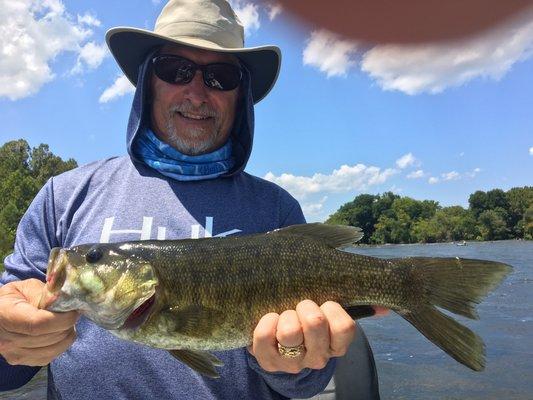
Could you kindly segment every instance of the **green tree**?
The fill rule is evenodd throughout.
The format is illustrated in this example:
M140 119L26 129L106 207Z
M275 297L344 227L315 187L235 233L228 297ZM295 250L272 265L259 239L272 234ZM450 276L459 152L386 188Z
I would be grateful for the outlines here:
M432 243L442 241L442 230L436 218L432 218L430 219L422 219L413 224L412 230L412 234L417 242L426 243Z
M502 212L498 212L498 209L496 210L489 209L482 212L479 216L478 221L480 233L483 240L493 240L506 239L508 230L506 222L503 216L502 217Z
M415 236L419 242L432 242L466 240L472 240L479 236L475 218L470 211L466 210L460 206L452 206L437 210L434 216L429 220L421 220L414 228L414 232Z
M399 197L394 199L389 210L383 212L379 218L373 235L371 241L375 243L412 243L418 241L413 227L421 220L428 219L434 215L439 206L437 202L424 200L420 201L407 197Z
M374 219L377 221L383 213L389 212L392 207L392 205L395 200L400 198L400 196L395 194L392 192L385 192L380 197L379 195L373 204L372 209Z
M329 224L337 224L355 226L360 227L364 234L361 243L370 243L375 230L376 224L383 213L389 214L391 212L390 208L395 200L401 197L390 192L387 192L382 195L378 195L362 194L357 196L354 200L343 205L325 221Z
M382 236L386 239L386 243L410 243L414 242L413 236L411 234L411 226L413 221L407 213L404 210L400 210L396 213L394 218L383 216L378 223L376 227L376 237Z
M513 188L506 192L506 196L508 204L508 227L512 237L525 238L526 234L525 215L529 207L533 206L533 187L529 187L525 187L517 188Z
M439 218L438 222L443 230L447 233L442 240L448 241L467 240L475 240L479 235L479 231L476 222L476 220L472 213L460 206L451 206L438 211L437 212Z
M402 243L471 240L497 240L517 237L533 239L533 187L513 188L506 192L500 189L494 189L486 192L478 190L469 196L469 209L464 209L461 205L441 208L437 201L427 200L420 201L407 197L401 197L390 192L379 195L361 194L352 201L340 207L338 211L330 216L326 223L351 225L361 227L365 234L364 243Z
M55 155L49 150L49 146L46 144L41 144L32 150L29 162L29 167L32 172L32 176L36 179L40 187L51 177L74 168L77 167L77 162L73 159L68 159L67 161L63 161L60 157Z
M51 152L47 144L42 144L32 149L24 139L8 142L0 147L0 197L2 201L0 205L0 269L3 269L3 260L6 255L12 252L13 248L17 225L33 199L45 182L51 177L71 169L77 166L76 160L70 159L65 161Z
M489 209L488 202L488 197L486 192L482 191L477 191L469 196L469 208L473 215L477 219L482 212Z
M494 189L486 192L487 198L487 208L493 210L499 208L506 210L509 208L509 205L507 197L504 191L500 189Z
M533 204L531 204L525 212L524 215L523 219L524 233L524 238L526 239L533 240Z
M378 196L367 194L358 195L352 202L347 203L339 208L339 210L330 216L326 222L330 224L338 224L356 226L360 227L364 234L362 242L369 243L369 240L373 233L376 220L373 213L373 206L378 198Z

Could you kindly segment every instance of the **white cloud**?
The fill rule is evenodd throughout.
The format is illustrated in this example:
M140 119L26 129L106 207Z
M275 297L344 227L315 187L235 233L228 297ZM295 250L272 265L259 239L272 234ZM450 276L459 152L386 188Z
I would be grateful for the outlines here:
M482 170L481 168L477 167L472 170L472 171L461 174L456 171L452 171L445 173L441 173L440 178L436 177L430 177L428 181L429 184L435 184L441 182L447 181L458 180L468 178L473 178L477 176ZM406 177L411 178L415 177L410 175L415 175L418 171L416 171ZM418 176L418 173L416 177L421 177L423 175Z
M296 176L292 174L284 173L279 176L275 176L272 172L267 173L264 178L277 184L283 187L300 200L304 199L311 194L322 193L343 193L358 190L365 190L372 186L378 185L383 183L389 178L398 172L396 169L387 169L383 170L378 167L358 164L353 166L343 165L328 175L316 173L312 176Z
M55 75L50 65L57 56L64 52L79 52L85 42L93 33L91 29L86 27L88 19L80 16L84 22L80 23L75 22L72 16L66 12L63 3L59 0L0 0L0 47L2 54L0 61L0 96L15 100L30 96L38 92L43 85L54 79Z
M412 153L407 153L396 161L396 165L401 169L403 169L411 165L415 164L416 160Z
M532 157L533 156L533 146L529 148L529 153Z
M416 170L407 175L407 178L412 179L417 179L425 177L426 175L423 170Z
M94 42L89 42L80 48L80 49L76 65L75 65L71 71L71 73L80 73L84 71L84 66L86 66L91 70L93 70L100 66L103 61L110 53L105 43L98 45Z
M238 18L244 26L245 35L249 35L253 30L259 29L260 25L258 6L252 3L245 0L228 0Z
M271 4L267 4L266 7L268 14L269 20L272 21L281 13L283 9L281 5L274 3L269 3Z
M301 204L303 213L307 216L319 216L323 209L324 204L328 197L324 196L317 202L304 202Z
M465 176L470 178L474 178L476 175L482 171L480 167L479 169L478 167L476 168L470 172L465 173Z
M450 171L452 172L449 172L441 174L442 179L445 181L453 180L457 180L460 179L460 175L459 173L455 171Z
M321 71L327 74L327 77L336 76L345 76L350 68L356 65L354 58L357 47L355 42L341 39L339 36L325 30L313 31L303 52L303 61L304 65L310 65L316 67Z
M466 154L463 152L462 152L458 154L460 155L458 156L462 157Z
M125 75L121 75L116 79L114 83L103 92L99 99L99 103L106 103L116 99L130 93L134 93L135 87L130 83L128 79Z
M97 19L95 15L88 13L87 13L82 16L78 14L77 16L78 24L86 24L84 25L99 27L102 23Z
M533 56L533 14L524 15L520 21L501 26L470 39L461 41L435 44L403 45L377 45L362 56L361 69L375 79L384 90L397 90L412 95L422 93L439 93L449 87L458 86L476 78L489 78L498 80L506 74L514 64Z

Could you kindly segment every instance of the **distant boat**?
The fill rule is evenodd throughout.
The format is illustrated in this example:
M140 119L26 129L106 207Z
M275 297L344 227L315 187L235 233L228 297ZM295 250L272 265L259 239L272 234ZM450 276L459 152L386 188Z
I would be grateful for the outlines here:
M457 242L456 245L458 246L466 246L467 244L465 240L464 240L460 242Z

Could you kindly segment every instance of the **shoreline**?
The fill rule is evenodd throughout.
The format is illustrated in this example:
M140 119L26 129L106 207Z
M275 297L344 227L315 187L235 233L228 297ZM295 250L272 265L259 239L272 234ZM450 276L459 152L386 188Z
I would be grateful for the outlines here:
M459 241L441 242L427 242L405 243L388 243L374 244L360 243L356 243L349 247L358 248L373 248L395 246L406 246L413 245L411 246L422 245L443 245L447 244L452 245L457 245L463 242L463 240L457 240ZM472 244L498 243L505 242L523 242L528 243L533 242L533 240L529 239L516 238L516 239L487 240L464 240L465 245Z

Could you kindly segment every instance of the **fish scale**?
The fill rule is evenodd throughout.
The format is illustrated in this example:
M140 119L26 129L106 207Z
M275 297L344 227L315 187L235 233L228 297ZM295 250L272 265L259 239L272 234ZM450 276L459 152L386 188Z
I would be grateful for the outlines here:
M233 237L79 245L70 249L53 250L48 271L48 294L43 297L43 306L52 311L66 311L76 309L120 338L171 351L173 355L193 368L209 376L216 376L217 358L202 352L238 348L251 344L253 331L261 317L268 313L294 309L301 300L310 299L320 305L327 301L336 301L353 315L360 315L356 306L377 305L389 308L398 313L430 340L460 362L474 370L481 370L484 366L484 344L477 335L442 312L438 308L471 318L477 318L474 308L509 272L511 267L497 262L451 258L434 258L380 259L346 252L344 248L360 239L362 234L359 228L314 223L293 226L266 233ZM78 285L81 276L85 285Z

